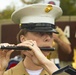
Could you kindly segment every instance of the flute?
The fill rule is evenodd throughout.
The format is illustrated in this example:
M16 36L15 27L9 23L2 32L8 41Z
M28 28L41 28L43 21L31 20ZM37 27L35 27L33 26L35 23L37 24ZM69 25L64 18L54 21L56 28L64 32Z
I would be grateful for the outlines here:
M22 46L2 46L4 45L0 46L0 50L1 49L13 50L11 49L15 50L32 50L30 48ZM40 50L45 51L54 51L55 49L56 48L44 47L40 47L39 46Z

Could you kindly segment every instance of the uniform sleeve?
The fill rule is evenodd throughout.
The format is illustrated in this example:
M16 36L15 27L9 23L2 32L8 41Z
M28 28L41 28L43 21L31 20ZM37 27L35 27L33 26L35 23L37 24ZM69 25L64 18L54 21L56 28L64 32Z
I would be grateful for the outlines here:
M12 75L12 70L10 69L6 71L5 71L3 75Z
M65 35L61 28L57 27L56 30L59 32L58 37L65 42L65 43L70 44L70 42L66 36Z

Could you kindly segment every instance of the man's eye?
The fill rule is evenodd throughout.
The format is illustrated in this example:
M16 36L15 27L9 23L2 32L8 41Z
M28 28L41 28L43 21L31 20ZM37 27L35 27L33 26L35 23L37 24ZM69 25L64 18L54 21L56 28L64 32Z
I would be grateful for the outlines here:
M48 35L52 35L52 33L48 33Z
M41 36L46 35L52 36L52 33L40 32L39 32L34 33Z
M41 32L37 33L42 36L46 34L51 36L53 34L51 33L39 33Z
M39 32L34 32L35 35L39 35L42 36L46 34L47 33Z
M44 33L38 33L42 36L46 34Z

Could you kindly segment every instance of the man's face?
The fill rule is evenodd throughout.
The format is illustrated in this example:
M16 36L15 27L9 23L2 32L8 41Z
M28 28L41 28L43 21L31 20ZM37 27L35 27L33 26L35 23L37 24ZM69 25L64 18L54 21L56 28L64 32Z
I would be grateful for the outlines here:
M27 32L26 36L27 40L32 40L37 42L38 47L52 47L53 40L53 36L52 33L48 33L40 32ZM51 52L49 51L42 51L45 55L46 56Z
M52 33L48 33L40 32L28 32L26 36L28 40L32 40L36 41L38 46L41 47L51 47L53 41L53 37Z

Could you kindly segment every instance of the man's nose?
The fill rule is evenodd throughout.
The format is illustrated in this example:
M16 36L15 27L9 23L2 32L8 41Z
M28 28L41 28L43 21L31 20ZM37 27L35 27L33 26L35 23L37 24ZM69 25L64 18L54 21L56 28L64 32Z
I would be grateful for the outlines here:
M46 34L45 37L44 41L48 41L47 42L52 40L53 39L52 35L50 35Z

